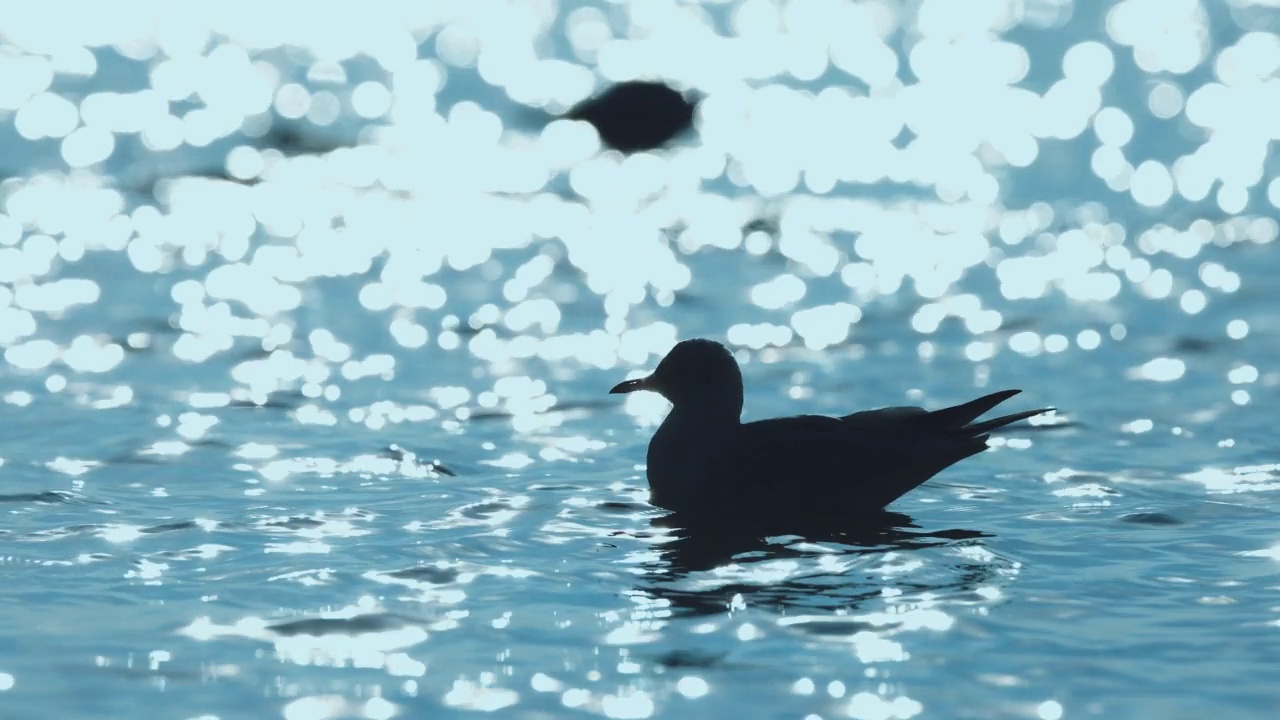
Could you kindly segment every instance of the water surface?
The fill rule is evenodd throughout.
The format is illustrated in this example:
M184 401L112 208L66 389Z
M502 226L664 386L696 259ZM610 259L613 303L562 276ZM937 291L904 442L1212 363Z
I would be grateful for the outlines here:
M123 4L4 13L0 60L0 351L0 717L337 718L449 717L483 711L523 717L1126 718L1271 717L1277 707L1280 469L1273 429L1279 372L1276 125L1270 120L1280 59L1275 11L1247 2L762 2L722 3L412 3L311 10L303 17L241 2L161 12ZM650 368L680 337L724 340L744 363L747 419L903 404L939 407L1002 388L1023 388L1008 411L1053 404L1057 414L994 439L992 451L951 468L880 515L839 531L763 538L676 528L646 501L644 447L667 407L658 396L607 396L612 384ZM665 150L628 156L602 150L589 126L552 119L596 90L631 77L660 77L701 96L697 131Z

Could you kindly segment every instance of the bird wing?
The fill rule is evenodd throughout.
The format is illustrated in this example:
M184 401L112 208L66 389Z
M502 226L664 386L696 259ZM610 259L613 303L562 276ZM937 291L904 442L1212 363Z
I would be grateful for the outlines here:
M881 418L868 418L865 414L852 424L842 419L820 416L801 416L773 419L744 424L740 436L739 463L736 474L740 480L739 490L748 496L768 493L770 500L743 500L752 504L834 504L842 511L854 507L877 509L929 478L921 468L920 448L925 439L911 429L915 413L892 412Z
M759 421L742 425L735 457L740 492L757 497L743 502L806 505L829 505L834 510L847 512L851 509L878 510L952 464L985 450L988 431L1045 411L1027 411L974 423L975 419L1019 391L1009 390L988 395L966 403L933 411L915 407L893 407L854 413L841 418L807 415Z

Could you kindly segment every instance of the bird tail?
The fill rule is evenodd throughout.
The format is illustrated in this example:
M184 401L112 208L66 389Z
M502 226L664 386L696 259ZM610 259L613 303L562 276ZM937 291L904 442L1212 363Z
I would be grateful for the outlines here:
M887 420L886 412L893 412L902 434L918 439L914 460L890 475L879 489L880 493L874 500L885 505L926 481L948 466L986 450L990 431L1020 420L1043 413L1048 409L1025 411L977 422L977 418L1021 391L1013 389L993 393L962 404L929 412L916 408L900 408L870 412L866 417L869 425L873 419ZM857 418L859 413L845 419ZM863 485L859 485L860 491L865 492Z
M1018 388L993 393L959 405L930 412L928 416L928 422L940 430L948 431L972 438L985 434L993 430L1021 420L1041 414L1052 408L1044 408L1020 412L980 422L974 423L976 419L1006 400L1021 392Z
M1054 408L1043 408L1039 409L1020 412L1000 417L974 424L966 425L962 429L969 433L978 434L984 434L990 431L1024 419L1030 418L1049 411Z
M958 429L966 426L974 420L1004 401L1021 392L1018 388L993 393L959 405L941 409L928 413L928 423L940 429Z

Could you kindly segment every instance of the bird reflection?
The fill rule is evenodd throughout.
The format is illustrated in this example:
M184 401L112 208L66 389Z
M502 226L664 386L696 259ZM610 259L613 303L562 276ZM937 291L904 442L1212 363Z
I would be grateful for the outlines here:
M767 608L780 613L797 610L827 612L855 609L866 601L882 597L883 582L873 581L859 582L853 572L832 571L817 563L811 573L793 574L777 582L765 578L772 573L764 572L760 580L732 580L721 583L698 577L704 573L737 565L748 569L781 560L816 562L825 556L844 560L893 552L908 552L991 537L980 531L959 528L922 532L910 516L901 513L882 511L864 516L851 526L847 519L842 526L807 526L803 535L768 535L755 528L736 531L720 525L710 525L672 513L651 520L654 533L671 539L658 546L659 555L640 590L670 602L674 611L697 616L721 614L739 598L749 606ZM894 585L908 591L969 591L989 581L995 570L989 563L960 560L946 582L934 584L911 579Z

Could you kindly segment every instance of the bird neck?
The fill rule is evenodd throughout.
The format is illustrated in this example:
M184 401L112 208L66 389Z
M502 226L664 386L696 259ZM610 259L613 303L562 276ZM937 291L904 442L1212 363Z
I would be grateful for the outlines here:
M686 402L674 405L669 417L676 418L683 423L697 423L719 425L739 425L743 406L741 397L733 401L711 402Z

